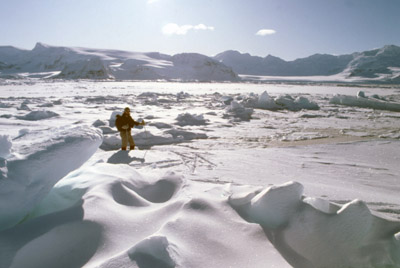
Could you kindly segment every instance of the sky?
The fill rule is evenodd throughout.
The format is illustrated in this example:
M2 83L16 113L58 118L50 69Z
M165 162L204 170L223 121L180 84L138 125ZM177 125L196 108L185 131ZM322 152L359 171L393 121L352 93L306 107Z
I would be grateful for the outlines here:
M235 50L257 56L273 55L289 61L319 53L338 55L364 51L392 44L400 46L400 0L56 0L0 0L0 46L8 45L30 50L39 42L55 46L65 46L123 50L141 52L159 52L170 55L186 52L194 52L212 56L227 50Z

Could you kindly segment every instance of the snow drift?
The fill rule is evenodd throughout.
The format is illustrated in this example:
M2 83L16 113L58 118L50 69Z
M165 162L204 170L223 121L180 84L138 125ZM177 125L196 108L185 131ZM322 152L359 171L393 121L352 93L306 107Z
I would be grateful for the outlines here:
M400 263L400 244L398 238L400 230L400 222L389 221L372 215L364 202L356 200L341 206L316 198L303 197L303 186L296 182L290 182L279 186L272 186L257 194L236 197L231 195L230 203L247 221L259 223L270 240L286 259L290 263L295 267L398 267Z
M58 183L31 213L32 219L0 233L0 267L74 267L78 266L117 267L210 267L210 262L205 262L204 254L212 257L211 267L219 267L228 263L236 267L263 267L267 263L277 267L289 267L274 252L268 239L285 259L294 267L398 267L400 263L399 253L400 249L399 235L400 223L379 218L373 215L363 202L355 200L342 206L319 199L303 196L303 187L300 183L294 182L269 187L263 190L225 185L203 185L171 172L154 179L146 179L127 164L97 163L91 166L74 171ZM241 220L236 212L249 222ZM257 224L261 225L264 235L260 231Z
M5 172L0 173L0 230L13 225L25 218L31 210L51 189L56 182L62 178L69 172L81 166L97 149L101 143L102 137L98 130L90 128L84 128L79 127L65 130L55 130L51 136L41 144L31 148L31 153L26 155L22 158L9 156L10 148L1 154L6 157L3 169ZM10 141L2 141L4 143L10 147Z

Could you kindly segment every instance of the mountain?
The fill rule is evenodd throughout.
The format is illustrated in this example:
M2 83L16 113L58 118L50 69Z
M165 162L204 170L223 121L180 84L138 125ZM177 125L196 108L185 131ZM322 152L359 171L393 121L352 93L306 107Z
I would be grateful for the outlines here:
M279 58L269 55L266 57L252 56L247 53L242 53L230 50L218 54L213 58L230 67L237 73L243 75L266 76L330 76L340 74L343 79L350 79L354 78L376 80L391 82L395 82L399 80L400 70L400 47L393 45L389 45L382 48L363 52L337 56L325 54L317 54L304 58L297 59L293 61L285 61Z
M247 53L243 54L237 51L231 50L224 52L217 55L213 58L228 66L232 67L233 71L240 74L264 75L268 74L273 75L281 75L282 71L287 68L287 63L283 60L279 58L269 55L264 58L253 56Z
M400 47L392 45L387 45L382 48L363 52L361 53L355 53L354 58L350 63L348 67L349 76L358 76L374 78L378 77L383 74L389 76L398 69L400 68ZM399 72L399 70L396 71Z
M75 79L149 80L186 81L225 81L254 80L261 81L275 79L295 81L327 81L399 83L400 77L400 47L393 45L388 45L378 49L338 56L325 54L315 54L307 57L289 61L270 55L265 57L253 56L247 53L229 50L212 57L194 53L180 53L172 56L156 52L142 53L117 50L51 46L38 42L32 50L26 50L8 46L0 46L0 78L14 79L27 77L34 78Z
M108 79L112 78L109 73L109 70L99 58L95 57L90 59L77 61L71 64L65 65L61 72L57 75L53 78L72 79Z
M38 42L32 50L24 50L8 46L0 47L0 77L7 78L33 77L42 78L69 79L105 79L128 80L156 80L160 79L167 80L190 81L238 81L239 77L231 68L210 57L194 53L185 53L172 56L155 52L143 53L113 50L67 47L59 47L46 45Z
M231 50L219 54L214 57L217 60L229 66L231 66L234 71L240 74L276 76L300 76L323 75L332 75L341 72L353 58L351 55L335 56L324 54L316 54L306 58L298 59L291 61L285 61L282 59L269 55L265 57L252 56L248 53L242 54L236 51L231 51Z
M299 59L289 62L289 75L306 76L322 75L323 76L331 75L339 73L343 71L351 61L353 57L352 55L346 55L336 56L325 54L317 54L301 59Z

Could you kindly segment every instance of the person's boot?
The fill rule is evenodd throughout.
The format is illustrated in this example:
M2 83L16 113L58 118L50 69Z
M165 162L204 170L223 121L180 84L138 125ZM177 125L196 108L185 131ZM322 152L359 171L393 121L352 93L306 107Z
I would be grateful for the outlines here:
M134 150L135 148L135 146L131 146L130 149L130 150Z
M123 147L120 149L125 151L126 149L126 147Z

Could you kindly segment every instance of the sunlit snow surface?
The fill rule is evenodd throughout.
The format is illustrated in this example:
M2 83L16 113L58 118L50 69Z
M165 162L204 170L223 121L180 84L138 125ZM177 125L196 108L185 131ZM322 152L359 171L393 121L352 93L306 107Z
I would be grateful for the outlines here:
M327 85L244 84L137 82L66 82L2 81L0 85L0 253L0 267L324 267L400 267L400 114L397 109L400 102L400 88L350 87ZM119 151L120 139L112 119L127 106L131 107L133 119L147 121L146 127L132 129L139 151Z

